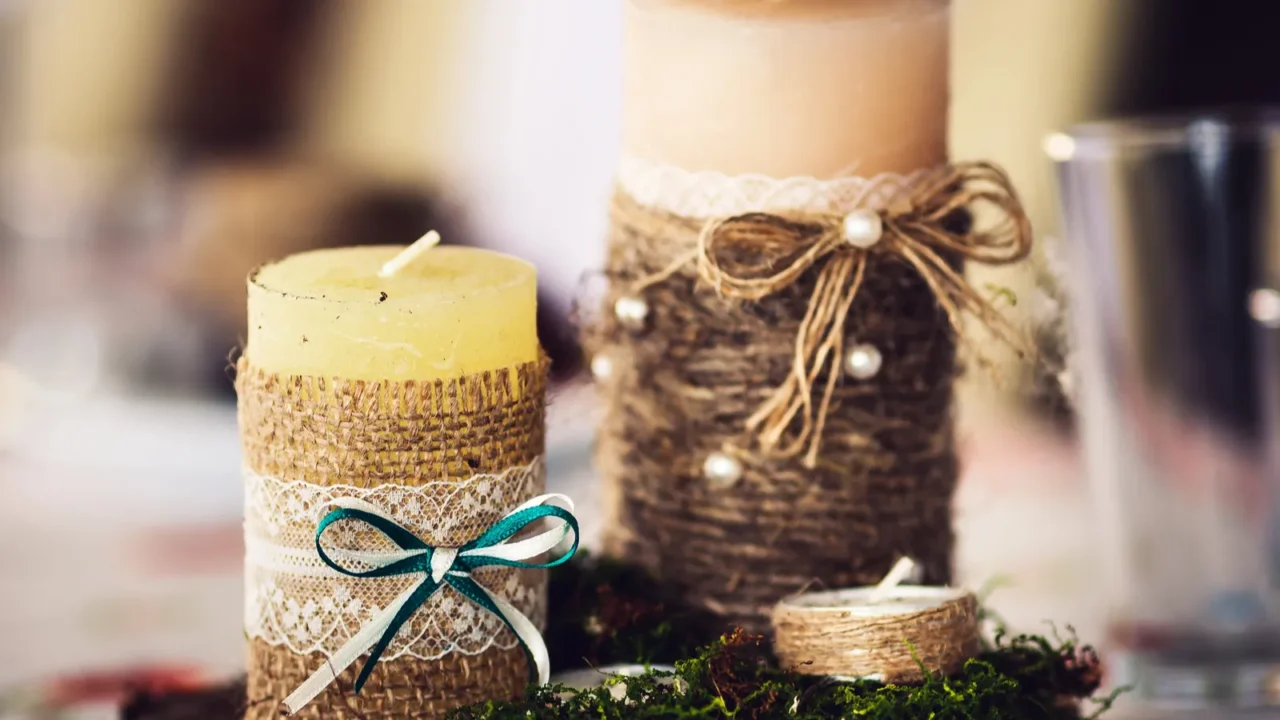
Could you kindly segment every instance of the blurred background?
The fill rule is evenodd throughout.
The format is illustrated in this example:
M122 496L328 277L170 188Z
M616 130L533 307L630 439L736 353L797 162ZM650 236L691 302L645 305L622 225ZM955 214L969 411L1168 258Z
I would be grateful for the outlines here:
M179 680L229 675L241 668L240 488L234 402L227 370L243 333L244 275L262 261L320 246L410 242L430 227L449 241L506 250L537 263L541 279L540 334L555 358L558 393L551 417L552 482L590 497L591 393L582 380L569 317L581 276L600 266L621 113L620 1L612 0L0 0L0 548L0 717L19 714L34 695L109 696L115 674L142 672ZM1042 256L1028 268L983 279L1015 289L1022 321L1037 328L1049 357L1064 358L1053 171L1040 146L1047 133L1087 118L1280 100L1273 3L1189 0L954 0L952 155L957 159L991 158L1010 169L1038 228ZM1056 374L1010 363L1000 388L973 378L963 393L965 479L957 503L960 580L975 586L998 580L991 604L1016 627L1041 631L1045 620L1074 624L1086 639L1105 636L1095 528L1077 458L1071 411Z

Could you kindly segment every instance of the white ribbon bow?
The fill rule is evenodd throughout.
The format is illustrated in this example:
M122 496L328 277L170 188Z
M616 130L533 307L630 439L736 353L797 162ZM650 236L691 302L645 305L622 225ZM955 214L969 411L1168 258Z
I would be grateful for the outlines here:
M504 565L530 560L557 547L577 525L560 516L550 516L559 526L526 539L509 543L509 537L493 545L468 548L432 548L377 552L361 552L338 549L320 550L323 559L327 555L337 561L369 565L373 569L359 573L343 570L334 570L349 576L363 577L397 563L430 554L429 571L415 571L423 577L404 591L343 645L283 702L290 716L306 706L362 655L383 640L396 618L419 590L429 583L433 586L419 601L419 606L453 577L481 590L527 650L535 665L538 684L546 684L550 674L548 649L540 633L532 621L507 601L471 579L469 570L456 568L459 558L472 559L468 567L487 564ZM377 529L380 520L395 533L412 537L412 533L380 509L362 500L348 497L335 500L331 505L340 509L366 514L379 520L364 519ZM574 506L571 499L562 494L544 494L522 504L496 523L494 527L510 522L525 511L545 505L559 507L571 513ZM574 549L552 563L527 567L547 567L567 560L577 545L575 536ZM318 527L317 539L331 520L333 512Z

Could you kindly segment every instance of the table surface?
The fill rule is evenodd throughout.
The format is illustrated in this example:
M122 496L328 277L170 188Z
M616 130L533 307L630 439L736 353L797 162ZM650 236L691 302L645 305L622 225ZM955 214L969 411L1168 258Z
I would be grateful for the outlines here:
M50 407L32 411L20 430L0 437L0 498L0 574L6 586L0 600L0 689L73 673L157 665L188 667L214 678L238 672L243 663L239 456L234 407L175 401L103 400L68 408ZM1044 631L1048 621L1073 625L1084 639L1101 637L1103 599L1089 589L1097 548L1091 547L1090 514L1072 446L1066 440L1029 422L999 423L961 437L966 472L956 501L958 581L973 587L998 582L989 604L1015 628ZM595 400L587 387L562 390L549 407L549 489L576 497L586 546L592 546L600 531L599 493L589 462Z

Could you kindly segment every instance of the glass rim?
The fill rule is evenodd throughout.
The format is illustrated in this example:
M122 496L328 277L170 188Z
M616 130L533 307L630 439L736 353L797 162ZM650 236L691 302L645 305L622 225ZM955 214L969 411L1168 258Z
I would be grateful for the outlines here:
M1155 151L1209 144L1220 144L1229 140L1253 139L1280 142L1280 106L1265 107L1130 117L1081 123L1050 135L1045 141L1045 151L1055 162L1064 163L1082 159L1101 159L1127 152Z

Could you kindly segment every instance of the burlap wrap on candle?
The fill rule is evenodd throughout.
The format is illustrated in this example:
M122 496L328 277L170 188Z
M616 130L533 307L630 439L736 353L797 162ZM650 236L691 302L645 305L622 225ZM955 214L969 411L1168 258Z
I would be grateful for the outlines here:
M933 674L952 675L981 650L976 598L970 593L937 588L902 587L888 604L867 603L871 590L837 591L785 599L773 610L774 650L781 664L803 674L879 679L887 683L909 683L923 681L921 667ZM848 599L847 607L841 607L842 598Z
M780 598L808 587L847 587L874 584L900 556L916 558L927 584L948 583L953 542L951 504L957 476L952 413L953 382L957 372L956 311L992 309L960 280L928 278L905 255L936 230L916 230L927 220L953 240L973 226L966 205L975 195L949 167L924 179L940 182L923 201L928 218L886 213L886 240L860 255L828 236L839 229L839 214L787 212L784 217L755 214L713 219L685 217L639 203L621 186L613 198L604 312L584 329L587 349L610 360L608 378L602 381L607 406L596 454L612 507L604 543L608 552L642 564L685 591L687 599L759 632L767 628L769 610ZM812 374L808 394L807 438L793 438L803 411L778 427L795 452L774 452L757 445L749 420L801 371ZM828 378L840 369L839 346L824 367L814 356L798 355L797 338L803 329L813 344L842 332L842 348L868 342L883 355L883 366L872 379L834 378L828 405L822 406ZM800 255L831 242L830 254L753 301L725 297L727 259L766 273L780 273ZM1000 237L986 262L1012 262L1026 255L1029 238L1016 199L1002 186L980 200L997 200L1014 221L1016 237ZM703 461L713 452L726 452L743 464L742 479L726 487L704 478ZM640 330L613 315L616 300L637 294L647 303L648 314ZM957 279L965 256L943 244L931 250ZM837 307L825 326L814 327L815 290ZM708 251L707 233L736 224L738 237ZM987 165L972 166L981 179L1003 184L1004 174ZM843 317L834 298L851 302ZM757 245L737 248L742 237ZM717 268L704 261L715 253Z
M511 370L483 373L445 381L392 383L306 377L283 377L260 371L242 359L237 378L242 445L248 469L260 475L314 484L373 488L390 484L414 487L458 481L456 495L474 492L464 481L478 474L495 473L534 462L544 454L546 362L530 363ZM513 642L472 655L452 653L434 661L405 656L379 662L359 696L351 692L364 657L353 665L297 716L307 718L437 718L456 707L484 700L519 697L530 679L524 651ZM248 718L279 717L281 701L327 660L323 653L300 654L251 636L248 645ZM457 546L475 538L504 513L543 489L512 485L497 491L504 510L495 513L492 488L482 503L450 495L451 508L476 506L475 516L447 524L448 530L422 536L430 544ZM517 571L519 584L545 590L543 572L488 569L476 573L477 581L497 589Z

